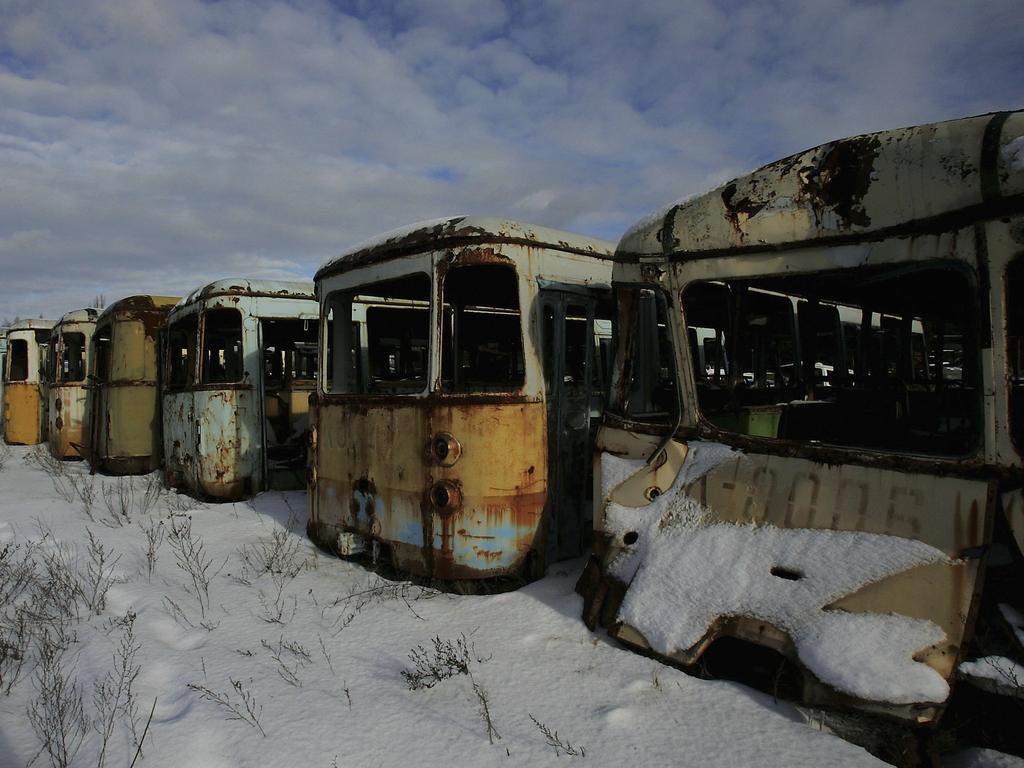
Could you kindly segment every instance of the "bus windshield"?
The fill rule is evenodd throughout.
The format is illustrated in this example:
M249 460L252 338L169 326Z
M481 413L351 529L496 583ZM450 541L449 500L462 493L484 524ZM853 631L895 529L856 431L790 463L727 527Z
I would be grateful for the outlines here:
M608 408L610 412L630 421L651 423L668 426L675 422L678 409L675 365L665 297L656 290L647 288L624 287L616 290L617 319L613 329L615 364Z

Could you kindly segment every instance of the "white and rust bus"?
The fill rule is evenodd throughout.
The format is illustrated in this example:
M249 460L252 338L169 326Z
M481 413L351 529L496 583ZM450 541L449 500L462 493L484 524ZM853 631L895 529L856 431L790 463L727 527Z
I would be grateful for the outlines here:
M589 544L593 439L605 389L604 373L610 342L611 243L502 219L456 217L415 225L362 244L322 266L315 278L321 309L321 368L315 408L311 408L312 444L309 484L309 536L321 546L344 555L366 554L403 573L430 579L474 582L506 576L531 578L543 573L548 562L580 555Z
M658 213L628 231L617 246L614 273L618 337L609 403L597 440L594 555L579 582L589 626L600 624L624 643L684 665L695 665L722 639L770 649L795 663L800 680L797 696L812 704L852 707L919 724L939 717L974 636L973 653L1004 659L1024 642L1022 552L1024 539L1024 112L1002 113L842 139L781 160ZM976 635L978 617L1005 630Z

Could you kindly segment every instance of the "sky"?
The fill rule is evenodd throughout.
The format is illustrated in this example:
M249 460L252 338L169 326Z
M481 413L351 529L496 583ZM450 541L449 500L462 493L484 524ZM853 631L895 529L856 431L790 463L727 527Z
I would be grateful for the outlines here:
M852 0L647 0L574 2L535 0L363 0L341 1L0 0L0 317L57 317L102 295L109 301L135 293L179 295L222 276L310 280L318 266L360 240L409 223L451 214L495 215L616 240L631 223L659 207L794 152L843 136L1024 106L1024 8L1019 0L918 0L859 2Z

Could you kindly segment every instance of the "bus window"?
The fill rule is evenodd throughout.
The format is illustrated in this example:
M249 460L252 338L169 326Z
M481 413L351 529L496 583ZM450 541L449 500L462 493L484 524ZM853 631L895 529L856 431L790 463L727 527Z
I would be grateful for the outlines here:
M85 379L85 335L81 333L61 333L62 346L60 370L60 382L79 382Z
M665 300L652 289L619 289L616 294L618 304L617 319L613 329L615 340L615 378L612 383L609 410L630 420L670 424L677 411L676 379L672 341L668 326Z
M194 375L198 326L198 314L191 314L169 326L167 337L167 380L169 389L180 389L192 385L194 381Z
M426 390L429 356L430 278L423 273L334 293L327 300L329 327L325 334L329 369L326 391L332 393L369 393L414 394Z
M15 339L10 341L8 353L8 375L7 380L12 382L21 381L26 381L28 378L28 345L27 340L21 339Z
M979 362L974 304L967 300L971 289L963 273L955 269L923 266L917 269L875 267L831 273L698 283L686 287L683 300L700 410L704 418L724 431L764 437L929 454L964 455L977 444L980 422Z
M101 330L96 332L94 337L95 349L95 369L92 373L96 380L103 383L109 382L111 374L111 359L112 329L109 327L105 327Z
M261 321L263 350L263 372L265 384L271 388L277 388L295 381L315 381L316 361L316 345L318 321L309 319L265 319Z
M243 376L242 327L241 313L234 309L210 309L204 313L203 352L201 363L202 368L201 379L203 384L240 382Z
M1006 281L1006 316L1008 347L1009 396L1011 436L1019 452L1024 453L1024 256L1019 256L1008 266Z
M508 391L522 386L525 380L525 372L517 278L515 270L507 265L455 265L448 270L442 287L444 314L442 328L442 385L447 392L468 392Z

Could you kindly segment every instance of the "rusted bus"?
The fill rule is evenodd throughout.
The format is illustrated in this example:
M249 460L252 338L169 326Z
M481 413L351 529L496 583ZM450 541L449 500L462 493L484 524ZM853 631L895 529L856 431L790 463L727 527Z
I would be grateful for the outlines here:
M715 641L730 636L772 649L795 661L803 674L803 700L819 705L852 707L915 723L933 723L944 709L958 664L971 647L998 634L975 634L975 621L997 603L1020 604L1024 435L1021 413L1024 371L1024 113L1003 113L840 140L775 163L671 208L625 233L616 250L615 275L619 334L611 402L598 438L595 477L595 554L580 581L585 619L626 643L687 665L696 663ZM699 559L687 541L724 541L743 536L748 549L724 549L706 565L719 579L695 589L725 593L736 580L764 599L727 599L669 639L661 618L640 606L647 584L670 583L691 564L657 558L670 545ZM811 592L832 576L814 568L815 558L840 542L871 542L866 559L900 551L927 555L879 573L836 553L828 571L845 584L800 620L858 625L861 657L849 657L851 645L820 630L816 646L792 613L796 591ZM904 665L891 674L889 690L831 675L828 664L842 664L868 681L890 662ZM882 624L929 630L911 648L898 648L899 631L869 635ZM772 560L768 539L806 544L801 556ZM891 690L915 676L935 684L929 689ZM679 600L685 605L708 602L681 583Z
M321 307L321 374L314 411L309 485L310 535L320 546L344 555L367 553L406 573L440 580L476 580L502 576L537 577L551 561L582 554L590 527L589 470L593 433L604 392L602 353L606 358L611 335L607 301L611 274L610 243L515 222L470 216L414 225L356 247L321 268L316 277Z
M159 384L159 334L164 327L168 311L179 301L178 297L138 295L124 298L106 307L99 316L89 347L90 386L88 392L88 444L87 457L93 470L119 475L148 473L161 467L162 447Z
M214 499L238 499L267 488L294 488L304 486L308 432L308 394L314 388L318 310L311 283L230 279L213 282L180 301L167 316L164 364L161 385L165 476L169 483Z
M88 349L99 312L94 307L67 312L53 328L51 332L47 362L47 437L51 454L60 459L82 459L87 449L87 405L88 383L90 374Z
M4 386L3 390L4 440L10 444L34 445L46 440L45 364L50 333L55 321L34 319L16 322L7 329L7 350L3 370Z
M7 334L8 328L0 328L0 431L3 430L4 417L3 396L3 386L6 375Z

